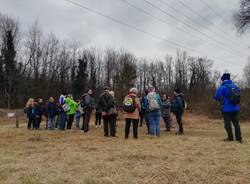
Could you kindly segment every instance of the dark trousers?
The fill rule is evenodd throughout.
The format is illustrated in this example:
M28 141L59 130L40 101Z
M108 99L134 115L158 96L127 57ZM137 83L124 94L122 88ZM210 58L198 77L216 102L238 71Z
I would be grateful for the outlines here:
M109 132L110 130L110 135L113 137L115 137L116 131L115 122L116 124L116 116L114 115L110 115L108 116L103 116L104 130L104 136L109 136Z
M170 116L167 116L163 117L163 119L165 123L165 127L167 131L171 131L170 130L172 126L171 121L171 117Z
M144 112L140 112L140 121L139 126L142 127L144 118L145 114L144 116Z
M83 122L82 129L85 133L89 131L89 125L91 114L91 112L86 111L85 113L84 111L83 118Z
M71 129L72 127L72 126L74 119L74 114L72 114L68 116L67 123L67 129Z
M99 126L101 125L102 113L100 112L96 112L95 116L96 115L95 124L96 126L100 125Z
M132 122L133 126L133 135L136 140L138 137L138 126L139 120L137 119L138 120L134 119L130 119L126 118L125 121L126 119L125 132L125 137L126 139L129 137L130 127Z
M42 120L42 116L39 116L37 119L37 128L40 129L40 125Z
M239 122L238 113L239 112L223 112L224 122L224 127L226 131L228 136L228 140L234 140L234 136L233 135L231 123L233 123L235 130L235 136L237 141L241 141L242 139L241 134L241 130Z
M31 129L37 129L37 121L35 117L32 117L28 118L28 123L27 128L29 129L33 128Z
M182 133L180 134L184 133L183 126L182 118L183 112L179 111L181 112L174 112L175 116L176 116L176 120L179 127L179 133Z

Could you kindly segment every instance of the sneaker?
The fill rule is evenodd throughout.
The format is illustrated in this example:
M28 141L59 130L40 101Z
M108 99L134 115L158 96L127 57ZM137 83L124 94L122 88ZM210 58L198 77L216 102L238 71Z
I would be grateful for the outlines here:
M102 125L99 125L99 128L102 128Z
M95 127L98 128L97 124Z

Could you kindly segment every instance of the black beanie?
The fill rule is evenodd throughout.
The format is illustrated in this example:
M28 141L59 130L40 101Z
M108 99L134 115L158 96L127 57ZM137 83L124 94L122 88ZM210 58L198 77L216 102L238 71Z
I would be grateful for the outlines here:
M178 94L182 93L180 92L182 91L178 88L174 90L176 91L175 92Z
M230 80L230 74L228 73L224 73L221 78L222 81L229 80Z

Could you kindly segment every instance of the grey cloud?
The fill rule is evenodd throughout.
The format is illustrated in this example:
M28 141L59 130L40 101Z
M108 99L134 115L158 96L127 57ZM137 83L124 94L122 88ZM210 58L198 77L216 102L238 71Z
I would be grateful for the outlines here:
M217 46L210 41L189 28L171 18L140 0L126 0L146 10L158 17L170 23L172 26L166 25L153 19L152 17L147 16L131 7L123 3L119 0L72 0L102 12L110 16L118 19L135 26L143 30L191 48L206 54L205 56L209 58L218 57L222 59L215 60L215 68L224 71L226 69L235 73L241 73L243 68L247 61L249 40L249 34L244 35L239 37L232 25L231 17L239 4L239 0L214 0L206 1L209 5L219 12L223 16L218 16L198 0L180 0L193 8L203 16L210 20L213 24L205 21L182 6L175 1L163 0L172 6L180 9L181 11L189 16L191 20L189 20L165 6L157 0L149 1L160 7L174 16L181 19L193 27L196 27L217 40L224 43L230 47L243 52L242 57L234 57L242 53L230 52ZM126 48L140 57L148 57L153 58L158 57L162 57L166 54L175 54L177 47L172 45L165 41L153 38L147 35L135 31L75 6L63 0L0 0L0 12L11 16L18 17L23 30L27 31L28 28L37 18L45 33L53 32L57 36L64 40L71 39L81 41L84 46L91 47L102 48L109 47ZM175 29L174 25L191 33L191 36ZM188 52L194 55L201 55L194 52ZM223 28L224 32L219 31ZM196 23L204 25L200 26ZM203 37L203 39L198 38Z

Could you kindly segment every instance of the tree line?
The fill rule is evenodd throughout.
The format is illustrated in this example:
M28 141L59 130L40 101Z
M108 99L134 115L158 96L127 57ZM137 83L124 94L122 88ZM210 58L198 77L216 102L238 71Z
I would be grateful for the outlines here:
M0 14L0 95L0 108L21 108L29 97L38 98L48 98L51 96L58 97L64 91L78 98L88 89L94 90L94 96L98 96L101 92L104 85L108 85L114 90L116 99L118 104L122 102L123 98L131 87L137 87L141 95L151 85L155 86L159 92L168 92L170 95L175 88L181 88L188 102L191 111L196 112L206 113L213 116L217 114L216 105L212 99L214 91L221 74L217 71L213 70L213 61L205 57L198 57L189 55L186 51L178 50L175 56L167 54L164 58L152 60L137 57L132 53L124 49L118 49L108 48L103 51L93 48L84 48L78 41L64 41L59 39L53 33L45 34L42 30L37 21L31 26L27 32L21 32L18 20L8 16ZM244 82L245 86L250 87L250 76ZM250 63L244 71L249 76Z

